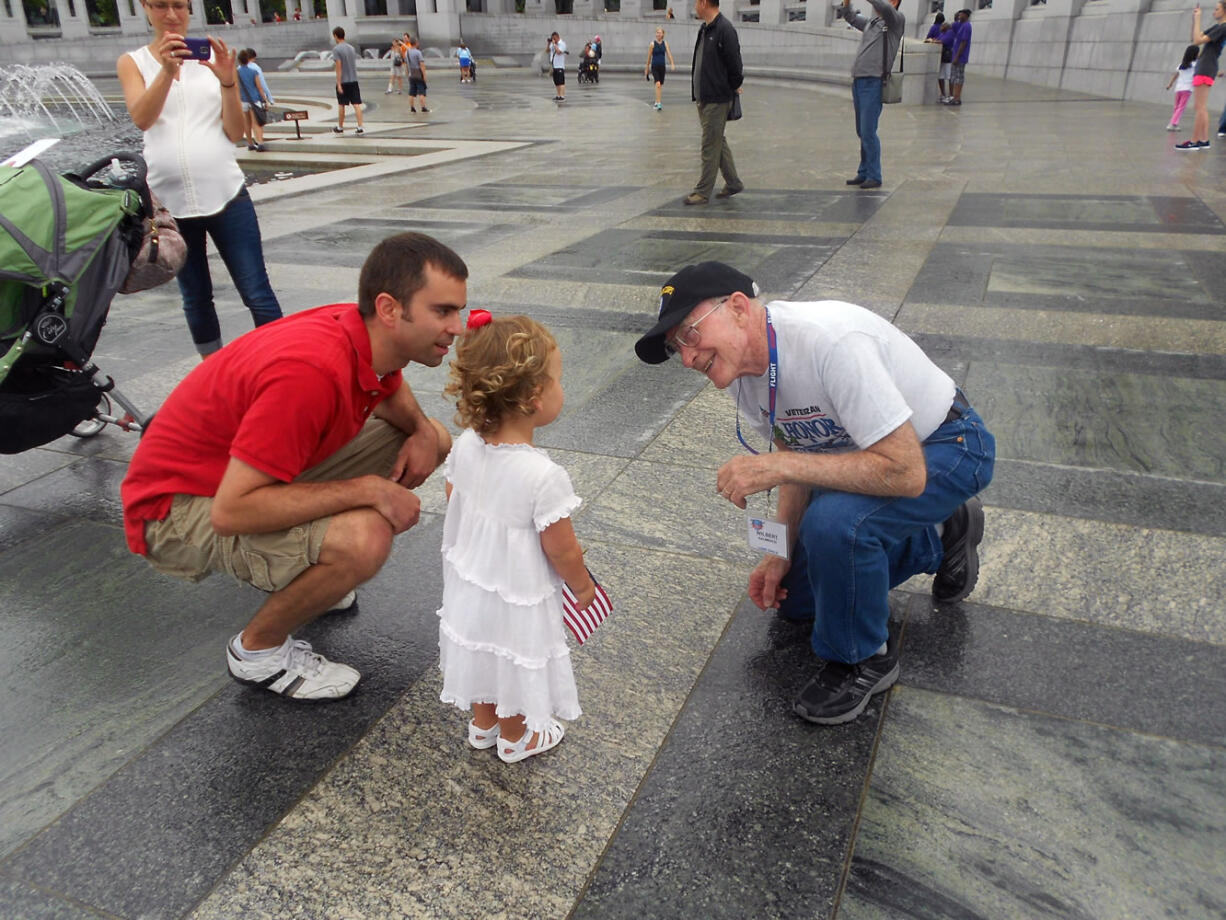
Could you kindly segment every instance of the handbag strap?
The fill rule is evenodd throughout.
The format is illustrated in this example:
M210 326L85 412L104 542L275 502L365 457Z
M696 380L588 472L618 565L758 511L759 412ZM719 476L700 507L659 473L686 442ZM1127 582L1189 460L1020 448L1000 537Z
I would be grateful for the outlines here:
M888 58L888 29L885 25L884 19L882 19L883 70L882 75L883 82L887 80L892 69L891 64ZM899 59L900 63L899 72L901 75L904 71L904 59L905 51L903 45L903 37L900 37L899 52Z

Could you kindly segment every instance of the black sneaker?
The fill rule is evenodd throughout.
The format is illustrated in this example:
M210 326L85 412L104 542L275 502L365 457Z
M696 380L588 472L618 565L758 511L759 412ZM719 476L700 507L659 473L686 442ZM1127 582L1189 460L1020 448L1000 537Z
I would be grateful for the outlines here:
M813 723L827 725L843 724L854 720L863 712L872 696L887 690L896 682L900 672L896 640L891 636L886 651L853 665L836 662L826 662L795 699L794 711L801 718Z
M973 497L957 509L953 515L945 522L941 539L944 550L944 556L933 582L932 593L937 602L952 603L962 600L972 592L977 581L979 566L977 547L981 543L984 532L984 516L982 504L978 497Z

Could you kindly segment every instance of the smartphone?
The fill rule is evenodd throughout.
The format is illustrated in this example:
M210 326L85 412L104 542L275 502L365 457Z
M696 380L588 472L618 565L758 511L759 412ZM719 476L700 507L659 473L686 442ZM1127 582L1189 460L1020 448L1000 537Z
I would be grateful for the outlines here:
M211 56L211 44L207 38L185 38L183 40L187 47L189 53L187 56L192 59L201 60L209 60Z

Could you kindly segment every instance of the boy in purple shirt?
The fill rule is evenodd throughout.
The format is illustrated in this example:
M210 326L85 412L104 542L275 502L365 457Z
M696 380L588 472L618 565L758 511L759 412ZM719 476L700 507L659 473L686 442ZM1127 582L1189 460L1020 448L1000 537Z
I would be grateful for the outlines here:
M950 82L953 96L947 104L960 107L965 73L965 66L969 59L972 31L969 21L971 9L962 9L955 16L955 25L953 29L953 44Z

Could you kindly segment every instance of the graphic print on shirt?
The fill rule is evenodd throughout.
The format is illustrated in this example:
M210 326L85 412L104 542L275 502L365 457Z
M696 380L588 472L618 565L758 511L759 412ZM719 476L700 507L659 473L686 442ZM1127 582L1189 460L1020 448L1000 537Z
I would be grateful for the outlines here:
M818 406L787 408L777 414L772 439L791 450L802 452L815 452L847 449L854 446L851 437L846 430ZM759 411L762 418L769 418L769 409L759 405Z

